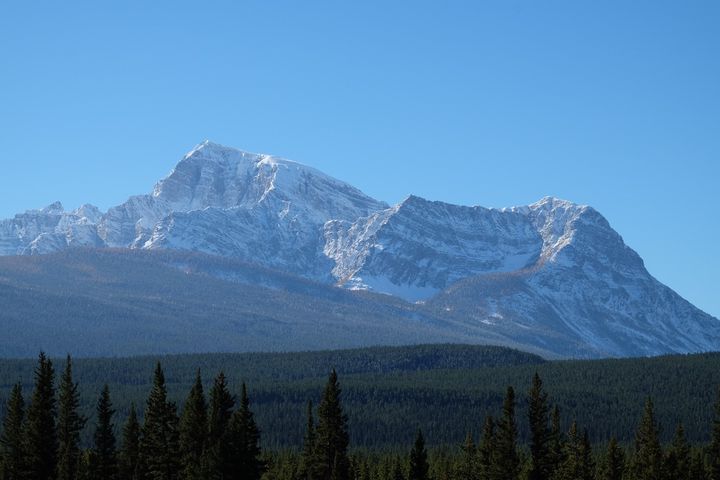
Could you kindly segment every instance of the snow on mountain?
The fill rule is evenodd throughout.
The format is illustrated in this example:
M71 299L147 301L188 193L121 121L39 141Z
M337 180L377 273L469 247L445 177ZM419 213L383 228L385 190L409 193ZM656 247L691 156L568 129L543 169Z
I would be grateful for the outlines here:
M536 263L527 268L511 272L475 276L458 281L428 302L428 306L468 322L492 326L498 333L503 332L518 339L528 335L534 336L538 345L571 356L621 356L633 352L637 355L717 350L720 345L720 322L695 307L650 275L639 255L627 246L602 215L592 208L550 198L546 198L528 207L511 208L504 211L524 214L543 237L543 245ZM543 331L553 331L555 339L544 338Z
M300 213L317 223L323 223L329 219L355 219L360 215L386 207L384 203L374 200L348 184L330 177L315 169L292 161L268 155L252 154L206 141L188 153L169 175L155 186L152 196L167 203L173 211L191 211L214 207L225 209L239 207L251 209L261 204L272 204L280 217L293 217Z
M419 300L431 296L459 279L484 273L518 270L532 264L538 259L543 243L542 238L525 215L516 212L476 207L457 206L441 202L432 202L411 195L399 205L351 223L339 221L329 222L325 227L325 254L335 261L334 275L340 284L356 289L368 289L402 296L409 300Z
M74 211L66 212L60 202L56 202L40 210L29 210L10 219L0 221L0 255L41 254L64 249L73 246L102 246L103 242L98 239L95 224L102 215L98 208L91 205L84 205Z
M322 256L322 225L332 219L355 219L387 206L383 203L372 199L353 187L306 166L273 156L252 154L206 142L190 152L167 178L158 183L152 196L156 203L173 211L155 224L149 237L143 243L135 241L134 246L150 249L178 248L246 259L271 267L320 279L329 280L330 261Z
M720 322L696 308L648 274L639 255L627 246L602 215L591 207L549 197L530 205L500 209L452 205L411 196L392 208L351 186L304 165L273 156L250 153L204 141L183 157L168 176L157 183L151 194L135 196L104 213L89 205L67 213L59 202L0 222L0 255L42 254L78 246L189 250L232 258L353 290L372 290L420 303L414 307L467 329L462 335L478 335L478 340L507 338L564 356L628 355L717 350L720 346Z

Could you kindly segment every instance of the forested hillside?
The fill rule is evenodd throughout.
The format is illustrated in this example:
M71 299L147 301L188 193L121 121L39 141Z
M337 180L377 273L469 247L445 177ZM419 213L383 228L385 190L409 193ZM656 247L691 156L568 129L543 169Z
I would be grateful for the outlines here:
M496 333L485 324L440 318L417 305L386 295L344 290L237 260L187 252L165 250L151 251L73 249L52 255L0 257L0 320L5 332L0 338L0 356L28 359L42 349L52 356L62 356L70 351L76 357L121 356L218 352L277 352L355 348L373 345L407 345L431 343L455 343L504 345L549 356L553 353Z
M707 354L636 359L547 362L536 356L504 348L448 345L408 347L390 347L337 351L276 354L222 354L75 360L75 374L79 385L81 410L91 417L96 398L104 383L108 383L119 415L127 415L131 401L141 406L151 384L154 364L159 359L164 366L170 398L181 406L199 368L207 388L216 374L222 370L228 377L230 391L238 394L241 381L248 384L265 446L275 448L296 446L303 438L306 400L318 397L329 370L334 367L343 378L343 397L351 425L350 434L353 445L374 448L403 446L412 440L417 427L423 428L429 445L456 444L462 441L467 431L479 433L485 415L498 409L508 384L524 390L535 371L540 374L553 401L564 414L565 429L573 417L587 427L592 441L605 441L613 434L624 443L633 439L635 425L646 397L652 396L663 427L660 433L662 440L671 439L675 423L682 421L690 441L702 441L708 437L714 386L720 384L720 354ZM0 404L4 405L13 384L21 379L26 392L31 388L35 360L2 360L0 364ZM527 408L521 394L518 398L518 408L522 413ZM519 425L520 439L527 439L526 426ZM88 442L92 433L86 428L83 439Z
M706 427L708 435L700 441L689 441L683 421L673 424L672 441L662 442L662 423L668 420L657 412L652 396L647 396L633 426L633 442L624 445L613 432L608 441L593 441L588 430L605 420L599 411L585 418L588 424L581 423L574 411L562 412L536 370L525 390L508 384L497 404L483 416L481 432L465 429L462 442L452 442L429 449L423 427L411 421L394 431L374 431L369 439L395 438L394 448L360 448L351 435L357 419L346 414L346 394L334 367L321 387L306 398L300 439L283 449L265 444L262 439L269 433L277 439L289 436L282 425L262 431L254 411L268 408L268 403L256 402L244 380L236 394L224 372L217 373L207 388L198 368L179 405L168 396L168 383L161 362L155 363L151 381L139 402L133 401L127 414L117 412L114 397L107 383L96 393L93 412L88 416L81 408L81 396L72 358L54 362L41 352L35 366L29 391L16 381L6 401L0 434L0 478L6 480L178 480L182 479L311 480L714 480L720 477L720 388L716 393ZM404 352L382 349L349 352L345 360L347 367L379 373L386 369L367 360L387 357L396 372L386 375L437 373L437 378L454 370L433 368L448 366L438 353L457 354L464 347L430 346ZM520 363L515 368L528 367L527 359L514 357L512 352L489 351L487 370L512 368L499 366L497 360ZM366 393L365 403L388 401L384 396L374 400L368 373L356 373L366 380L354 383L354 391ZM431 402L423 406L416 402L414 409L429 409L438 424L446 418L450 405L437 410ZM409 442L397 442L400 431L414 432ZM458 379L452 379L427 395L426 401ZM653 366L668 373L668 358ZM83 427L93 432L88 442L82 441ZM312 361L334 353L324 353L303 359ZM594 405L601 406L603 400L596 398ZM471 367L465 373L481 371ZM275 407L288 408L289 402ZM464 432L457 425L455 434Z

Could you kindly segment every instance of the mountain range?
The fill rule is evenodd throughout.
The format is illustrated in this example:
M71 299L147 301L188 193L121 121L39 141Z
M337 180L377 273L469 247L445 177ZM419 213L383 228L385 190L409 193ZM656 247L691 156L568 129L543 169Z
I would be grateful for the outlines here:
M114 334L135 339L125 348L112 348L113 354L134 353L270 349L292 350L443 341L510 345L552 357L634 356L719 350L720 321L698 309L650 275L641 258L594 208L549 197L527 206L496 209L431 201L412 195L393 207L370 197L350 185L301 164L273 156L253 154L205 141L190 151L149 194L136 196L105 212L89 204L67 212L59 202L0 222L0 290L4 303L0 318L18 336L0 345L0 354L25 355L39 345L35 338L45 324L59 338L80 330L92 339L107 326L98 312L115 319ZM254 310L219 311L212 319L189 305L210 283L227 298L212 294L212 302L233 302L252 293ZM169 317L132 284L148 283L138 272L156 277L170 285L184 284L182 292L155 292L186 308ZM92 299L92 315L73 307L65 314L74 316L58 322L41 312L51 311L54 300L68 305L80 299ZM203 326L208 328L207 342L192 342ZM96 353L102 342L94 341L79 353ZM141 341L145 331L153 332L155 343ZM292 311L304 312L294 325ZM125 278L128 284L114 285L114 278ZM28 330L32 318L44 318ZM116 299L125 294L126 305Z

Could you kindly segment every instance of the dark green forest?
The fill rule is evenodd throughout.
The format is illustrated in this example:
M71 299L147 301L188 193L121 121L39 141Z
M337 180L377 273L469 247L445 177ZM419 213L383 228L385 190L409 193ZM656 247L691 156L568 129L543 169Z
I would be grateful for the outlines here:
M613 434L621 443L631 442L644 399L651 396L662 425L660 437L664 443L672 439L675 424L682 422L690 442L700 442L708 439L714 396L713 385L720 385L720 354L704 354L650 358L548 362L534 355L499 347L448 345L408 346L335 351L277 354L220 354L75 360L75 376L79 386L79 409L84 416L93 417L97 396L106 382L110 386L118 416L127 416L132 402L142 405L152 384L154 364L159 361L164 365L169 399L181 407L199 368L207 390L212 386L212 378L221 370L227 375L230 390L237 395L243 381L249 386L264 447L275 449L296 447L303 440L306 400L318 398L330 369L334 367L343 380L343 400L350 423L350 436L353 446L365 448L401 448L413 441L416 428L422 428L429 446L454 445L462 442L467 431L479 435L484 417L500 408L507 385L527 386L536 371L540 374L553 401L564 412L562 429L568 429L572 417L586 427L592 442L606 442ZM13 385L20 380L26 393L32 389L35 359L23 360L0 360L0 409L4 408ZM89 444L93 432L88 425L82 432L83 445ZM521 440L527 440L528 428L522 423L518 427ZM518 397L518 410L522 416L527 407L523 396Z
M584 378L588 389L603 390L602 372L633 365L646 377L662 378L662 374L686 375L688 367L717 362L715 354L608 362L547 362L512 350L456 346L423 346L415 347L296 354L287 359L280 355L165 357L180 372L196 361L188 383L184 372L177 377L176 386L186 385L179 404L169 397L169 379L161 363L147 358L126 360L124 384L130 386L136 361L154 363L149 384L141 380L131 386L145 388L140 402L132 398L126 415L116 408L117 399L107 381L95 394L92 415L83 414L80 377L115 379L114 385L122 385L107 367L122 365L122 360L90 360L76 364L69 358L53 361L41 353L33 365L28 388L20 380L13 384L5 402L0 435L0 478L4 480L189 479L382 480L720 480L720 390L706 380L705 390L709 392L707 425L694 433L701 438L692 442L682 421L670 423L670 441L663 440L663 426L669 420L659 414L653 395L634 399L640 405L632 425L631 440L623 442L612 432L607 440L593 440L589 432L605 422L601 408L587 415L585 424L573 409L563 410L543 381L542 375L568 374L577 381ZM322 375L321 388L305 390L304 411L297 419L300 439L281 448L263 441L263 437L282 438L288 431L264 427L258 420L263 407L243 379L237 391L222 368L205 384L199 365L215 367L218 361L232 364L242 359L275 387L302 380L301 370ZM489 412L466 420L481 429L468 428L454 432L462 441L432 443L432 436L421 424L431 417L441 425L453 404L435 410L433 396L461 383L475 383L479 372L496 372L492 386L514 368L533 372L525 385L507 385L496 402L488 400ZM363 391L365 403L378 403L366 411L382 418L397 413L384 407L389 397L371 398L373 383L400 385L397 394L417 388L427 396L425 405L415 396L412 408L428 411L391 431L373 433L386 440L375 443L372 449L354 442L351 432L355 428L336 367L324 375L315 369L320 361L331 361L346 368L354 381L355 403ZM27 362L12 361L2 371L24 375ZM282 372L277 361L296 360ZM401 431L410 432L410 440L399 440ZM577 365L585 366L586 375L577 375ZM83 431L90 430L89 440L83 440ZM690 380L684 393L692 396ZM667 387L676 379L665 377ZM277 401L277 409L290 403ZM680 390L666 389L673 396Z

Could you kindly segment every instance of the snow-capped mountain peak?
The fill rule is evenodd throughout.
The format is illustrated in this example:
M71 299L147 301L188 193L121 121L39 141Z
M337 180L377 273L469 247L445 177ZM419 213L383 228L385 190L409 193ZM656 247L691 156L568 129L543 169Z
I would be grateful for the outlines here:
M374 291L427 305L440 318L449 318L480 336L526 335L525 343L567 355L614 355L706 350L720 347L720 322L694 307L649 275L641 259L595 208L548 196L530 205L499 209L451 204L410 195L393 207L369 197L354 187L303 164L270 155L252 153L206 141L190 150L149 194L134 196L104 213L89 204L67 213L59 202L0 221L0 254L9 255L47 253L78 246L189 250L233 258L343 288Z

